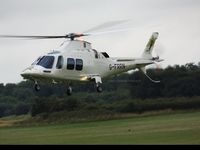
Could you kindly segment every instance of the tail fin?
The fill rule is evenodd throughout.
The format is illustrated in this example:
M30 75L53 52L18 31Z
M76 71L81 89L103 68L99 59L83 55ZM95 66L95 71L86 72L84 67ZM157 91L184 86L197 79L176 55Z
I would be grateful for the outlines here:
M148 42L144 51L142 55L142 57L148 59L152 59L152 53L156 39L158 38L159 33L158 32L154 32Z

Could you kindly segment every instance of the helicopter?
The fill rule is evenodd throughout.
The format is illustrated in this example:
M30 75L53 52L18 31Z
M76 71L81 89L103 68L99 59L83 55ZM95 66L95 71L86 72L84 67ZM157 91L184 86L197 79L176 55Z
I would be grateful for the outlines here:
M22 71L21 76L26 80L30 80L34 82L34 87L35 91L40 91L40 82L50 82L55 84L58 83L63 83L67 84L67 94L70 95L72 94L72 81L89 82L93 82L96 86L96 91L100 93L103 91L102 86L102 80L106 78L132 70L137 69L144 73L149 80L155 83L159 83L161 81L156 81L152 79L147 74L145 67L149 65L154 63L164 61L158 57L153 57L152 53L156 39L157 40L159 33L157 32L153 32L143 52L141 57L137 58L113 58L109 56L107 52L101 52L96 50L92 48L92 44L84 40L80 40L81 37L89 36L93 34L87 33L70 33L66 35L62 36L29 36L7 35L0 35L1 38L13 38L48 39L54 39L63 38L68 40L62 43L60 47L46 54L41 56L32 63L29 67Z

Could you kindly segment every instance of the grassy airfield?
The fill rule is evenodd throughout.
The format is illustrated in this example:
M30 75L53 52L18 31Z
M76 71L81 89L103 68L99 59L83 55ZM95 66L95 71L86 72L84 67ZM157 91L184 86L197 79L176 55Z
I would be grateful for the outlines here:
M193 112L179 112L171 114L163 114L152 116L145 116L135 117L127 119L114 120L93 122L79 123L66 124L48 125L32 126L26 127L18 127L11 125L17 120L11 119L0 119L0 144L200 144L200 112L195 111Z

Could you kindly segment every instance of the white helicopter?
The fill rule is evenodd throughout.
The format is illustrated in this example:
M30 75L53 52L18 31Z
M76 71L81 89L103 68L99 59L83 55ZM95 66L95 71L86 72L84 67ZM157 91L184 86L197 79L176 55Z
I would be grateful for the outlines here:
M157 57L153 57L152 53L155 42L158 37L159 33L155 31L150 38L142 55L140 58L113 58L109 56L106 52L100 52L92 48L91 43L84 41L78 39L84 36L89 36L92 34L82 33L84 34L72 33L62 36L22 36L4 35L0 36L2 38L23 38L40 39L44 39L65 38L70 40L65 42L57 49L45 55L41 56L33 63L20 74L25 79L34 81L34 87L36 91L40 91L39 81L46 81L54 83L67 83L67 94L70 95L72 94L72 89L71 82L74 81L83 81L81 82L91 81L95 83L97 92L102 92L103 90L101 86L102 82L102 79L131 70L138 69L142 71L151 81L156 83L160 82L152 79L147 75L145 66L163 61Z

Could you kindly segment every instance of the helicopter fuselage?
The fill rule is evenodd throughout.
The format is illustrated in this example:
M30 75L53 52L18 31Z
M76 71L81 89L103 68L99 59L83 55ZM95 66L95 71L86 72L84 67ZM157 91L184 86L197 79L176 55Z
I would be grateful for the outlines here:
M110 58L107 53L103 52L99 52L91 47L90 43L83 41L73 40L75 41L69 41L69 43L64 43L60 48L49 53L41 57L29 67L23 71L21 75L26 79L37 80L43 80L55 82L63 82L72 80L85 81L90 81L93 77L98 76L105 78L117 74L131 70L136 68L139 61L143 61L145 60L134 58ZM44 63L40 64L45 58ZM149 61L148 63L153 63L153 61ZM51 66L48 66L48 63L51 63Z

